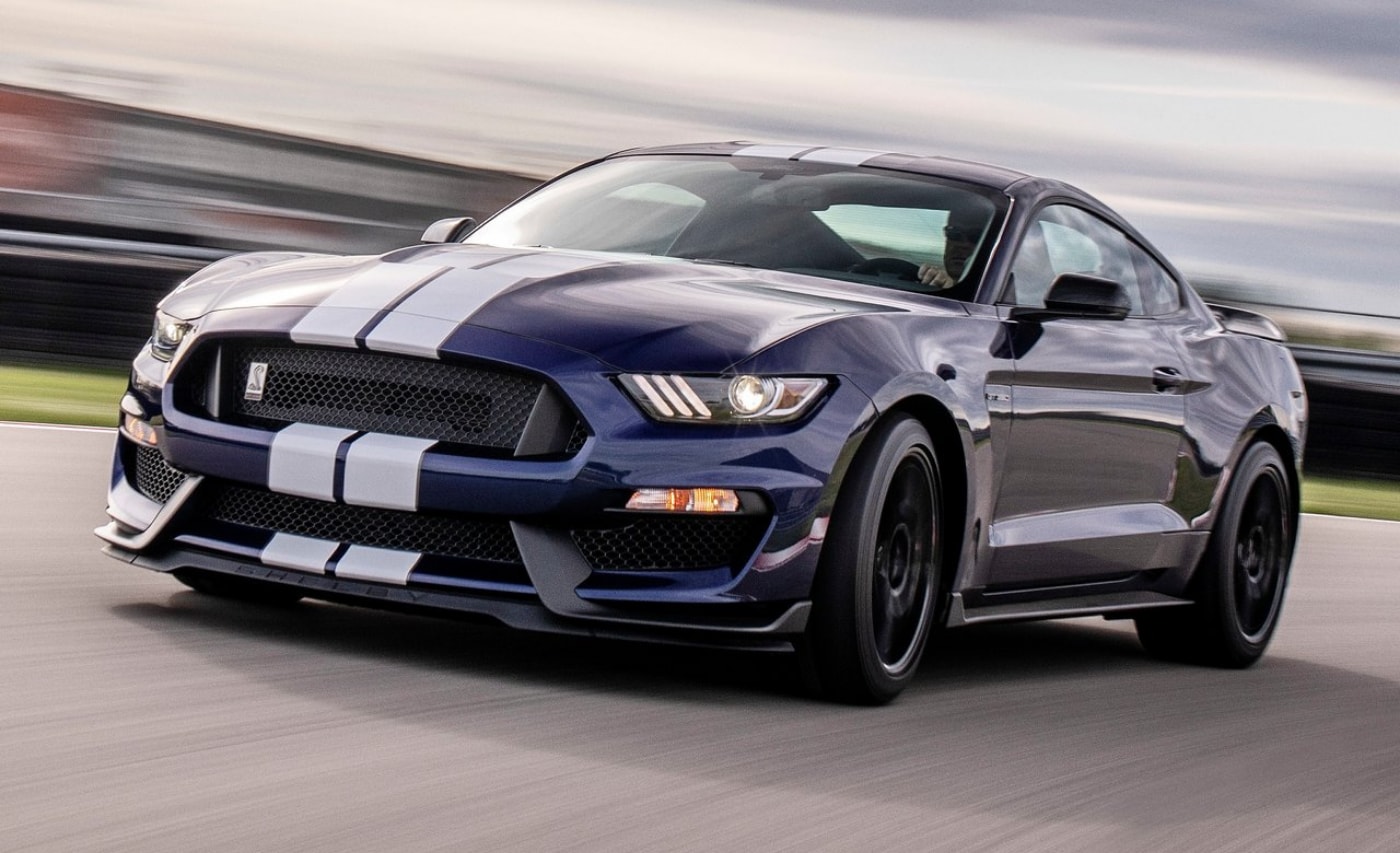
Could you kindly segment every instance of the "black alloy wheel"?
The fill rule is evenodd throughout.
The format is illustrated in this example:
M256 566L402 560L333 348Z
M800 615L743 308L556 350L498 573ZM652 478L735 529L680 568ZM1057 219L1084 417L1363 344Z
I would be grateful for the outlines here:
M1233 593L1232 597L1238 626L1246 640L1258 642L1266 631L1272 627L1276 612L1281 603L1281 589L1287 568L1283 558L1288 549L1286 523L1286 484L1280 481L1280 472L1272 470L1252 483L1236 528L1232 571Z
M1146 613L1135 620L1141 644L1154 656L1231 668L1248 667L1261 657L1278 625L1290 566L1297 521L1290 480L1278 452L1266 443L1252 445L1240 459L1208 546L1193 581L1194 605Z
M843 484L824 547L814 593L814 608L807 638L799 651L807 681L828 698L860 704L878 704L890 701L904 689L915 674L936 615L943 561L941 522L942 493L937 462L927 431L915 419L900 415L878 426L865 442Z

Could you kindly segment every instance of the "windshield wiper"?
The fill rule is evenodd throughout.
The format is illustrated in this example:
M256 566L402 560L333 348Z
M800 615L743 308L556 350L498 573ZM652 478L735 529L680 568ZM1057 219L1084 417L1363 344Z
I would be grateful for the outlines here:
M682 258L685 260L696 263L707 264L714 264L740 267L751 268L760 268L753 264L724 258Z

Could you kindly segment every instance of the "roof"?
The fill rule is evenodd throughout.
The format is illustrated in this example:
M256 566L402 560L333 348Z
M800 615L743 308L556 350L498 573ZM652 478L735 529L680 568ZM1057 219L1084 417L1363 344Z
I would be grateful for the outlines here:
M955 179L1003 190L1021 181L1035 176L1000 166L940 156L910 154L863 149L793 144L763 144L739 141L630 149L616 153L613 157L662 154L688 154L722 156L750 156L854 166L866 166Z

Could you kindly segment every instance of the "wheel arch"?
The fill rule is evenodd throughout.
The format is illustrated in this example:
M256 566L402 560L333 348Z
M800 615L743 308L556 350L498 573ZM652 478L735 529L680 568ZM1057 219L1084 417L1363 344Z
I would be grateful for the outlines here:
M1193 570L1186 592L1192 603L1187 608L1163 608L1136 614L1136 631L1145 649L1155 657L1233 668L1249 667L1261 657L1278 623L1298 533L1299 481L1297 457L1289 454L1291 443L1284 427L1267 422L1267 413L1260 413L1237 443L1214 508L1210 540ZM1276 488L1289 490L1287 505L1279 508L1286 517L1275 520L1266 500L1252 511L1256 485L1265 479L1266 464L1283 480ZM1272 530L1285 535L1287 543L1269 544Z
M1262 443L1270 445L1278 454L1283 463L1290 492L1289 496L1291 519L1289 539L1290 550L1296 546L1301 508L1301 478L1293 441L1284 427L1273 418L1268 411L1264 409L1253 419L1237 441L1212 499L1209 518L1212 531L1217 524L1225 498L1233 486L1240 462L1251 447ZM1194 584L1196 570L1200 566L1193 566L1191 580Z
M805 634L796 644L800 669L806 684L825 696L859 704L882 704L893 698L913 677L931 632L945 623L948 607L949 554L955 552L956 523L950 521L950 507L962 500L953 484L962 478L951 454L958 453L956 420L933 399L914 395L878 411L848 443L844 455L850 465L843 476L814 584L812 614ZM940 492L937 505L916 499L924 487L903 473L911 465L934 479ZM923 559L915 560L915 542L937 542L942 554L940 566L926 548ZM936 571L937 587L925 581ZM933 520L933 529L915 519ZM921 576L925 582L909 582Z

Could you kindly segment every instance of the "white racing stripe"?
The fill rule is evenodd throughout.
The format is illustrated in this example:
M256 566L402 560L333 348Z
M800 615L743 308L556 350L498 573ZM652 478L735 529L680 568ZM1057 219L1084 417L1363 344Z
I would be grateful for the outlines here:
M562 275L605 264L609 262L604 258L560 252L537 252L517 256L501 262L489 269L509 272L520 280L544 278Z
M341 544L337 542L277 532L261 553L260 558L264 564L274 566L324 574L326 566Z
M268 488L276 492L329 501L335 500L334 487L337 451L341 443L354 434L354 430L294 423L275 434L269 453L268 470Z
M354 347L357 334L381 312L415 288L447 271L449 267L432 267L408 264L381 263L353 275L321 303L306 314L291 330L292 340L304 344Z
M428 448L435 444L435 440L371 433L356 439L350 446L346 462L344 486L344 499L347 504L411 511L418 509L418 490L422 459Z
M519 276L492 268L484 269L457 269L435 279L406 299L381 321L365 338L368 349L437 359L440 346L468 317L497 295L521 281Z
M408 578L421 556L419 553L372 547L352 545L336 564L335 576L339 578L406 585Z
M537 252L516 256L484 268L456 269L433 279L400 303L365 337L368 349L437 359L441 347L457 328L493 299L522 282L570 273L606 263L598 258L551 252Z
M733 152L731 156L746 157L764 157L782 159L789 159L794 158L801 154L812 150L812 146L776 145L751 145Z
M859 166L874 158L882 156L887 152L868 150L850 149L824 148L801 155L797 159L804 162L814 162L837 165Z

